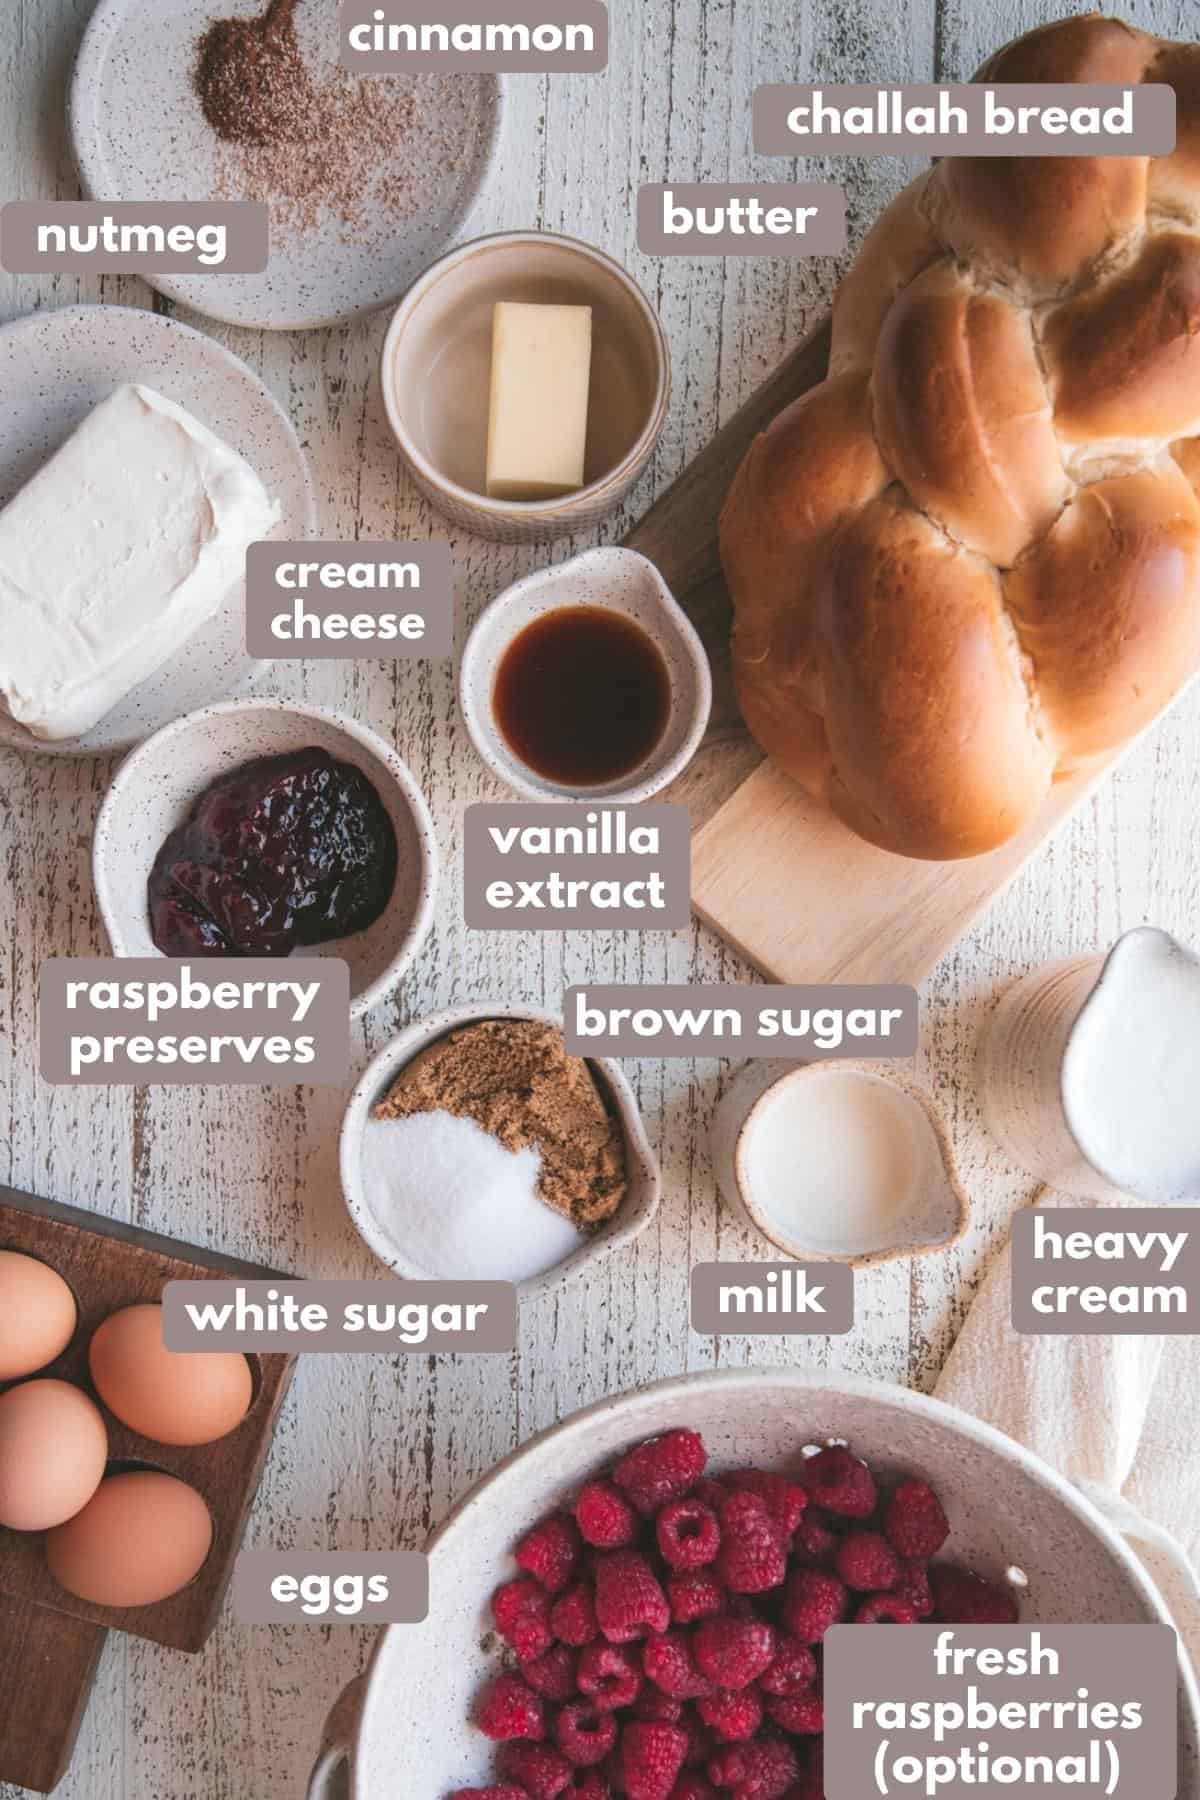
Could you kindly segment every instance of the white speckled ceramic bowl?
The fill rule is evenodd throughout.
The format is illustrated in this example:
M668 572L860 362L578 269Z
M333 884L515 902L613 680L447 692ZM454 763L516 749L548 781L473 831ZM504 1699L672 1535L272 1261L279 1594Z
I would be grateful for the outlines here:
M471 739L486 765L508 785L527 799L638 803L655 795L683 771L700 745L708 724L712 702L711 670L702 641L653 563L636 551L603 546L531 574L499 594L478 618L465 647L459 674L460 706ZM637 768L612 783L572 788L545 780L511 750L496 721L493 697L498 668L509 645L536 617L575 605L611 609L633 620L652 640L665 660L670 686L670 711L660 741Z
M151 284L170 297L226 323L255 328L298 330L328 326L395 303L412 280L469 224L499 155L506 77L480 73L358 78L368 87L384 78L413 96L412 112L394 128L364 126L363 165L356 184L362 202L351 227L334 205L287 205L256 184L256 159L220 142L202 114L193 81L199 39L216 17L262 17L266 0L99 0L88 21L69 90L68 117L72 143L87 197L107 202L265 199L272 211L269 267L259 275L235 275L218 268L191 275L151 275ZM305 65L319 77L338 63L339 5L305 4L296 9L296 28Z
M387 1044L371 1063L354 1090L344 1115L340 1143L340 1170L344 1197L354 1225L377 1257L405 1280L430 1280L429 1271L414 1263L393 1223L379 1218L369 1204L362 1176L363 1135L374 1106L383 1098L404 1066L423 1049L453 1031L482 1020L503 1018L532 1019L561 1028L561 1018L539 1008L504 1004L477 1004L444 1011L416 1022ZM662 1177L630 1086L618 1062L597 1057L588 1061L622 1127L627 1155L628 1193L614 1217L566 1260L516 1286L521 1301L535 1300L634 1240L658 1211Z
M532 1440L470 1492L430 1541L431 1609L425 1623L386 1629L365 1672L335 1707L309 1792L311 1800L384 1800L401 1792L441 1800L459 1788L486 1784L495 1748L468 1722L474 1696L503 1660L489 1614L490 1595L508 1570L513 1545L542 1515L567 1501L583 1482L639 1441L674 1426L702 1432L715 1470L753 1463L785 1470L796 1466L803 1446L842 1438L886 1475L919 1471L933 1482L948 1508L953 1556L997 1580L1013 1565L1028 1576L1021 1617L1038 1622L1169 1623L1161 1600L1121 1539L1082 1495L1038 1459L989 1426L909 1389L816 1371L733 1369L671 1380L593 1406ZM1194 1682L1180 1684L1180 1796L1196 1800L1196 1724Z
M604 252L578 240L550 233L525 231L493 234L458 247L433 265L412 287L396 311L382 351L381 380L385 408L402 455L418 487L437 508L462 527L503 542L542 541L595 524L617 507L647 466L665 424L670 392L670 360L667 342L655 310L632 276ZM541 304L590 305L593 317L591 374L583 487L547 501L503 501L485 493L493 310L502 301Z
M433 826L424 796L404 763L380 736L354 721L321 709L278 699L263 698L231 702L194 712L157 732L128 757L117 772L99 813L93 844L93 872L99 908L115 956L142 957L158 954L150 934L146 885L158 849L203 790L218 778L255 757L289 752L314 745L360 769L373 784L392 820L399 852L398 872L390 901L381 916L363 932L297 953L345 958L350 968L351 1016L359 1016L388 994L409 967L432 922L437 876L437 857Z
M774 1061L752 1061L739 1070L716 1107L710 1131L710 1149L717 1182L726 1204L743 1215L773 1245L791 1259L841 1262L860 1267L947 1249L964 1233L971 1204L960 1178L946 1123L931 1095L904 1075L876 1061L836 1058L800 1065ZM910 1193L853 1220L839 1220L831 1231L829 1221L813 1218L807 1226L791 1230L765 1203L753 1180L753 1139L770 1108L784 1098L789 1083L814 1082L837 1072L865 1082L885 1084L892 1099L912 1125L916 1178ZM804 1145L797 1145L797 1161L803 1158Z

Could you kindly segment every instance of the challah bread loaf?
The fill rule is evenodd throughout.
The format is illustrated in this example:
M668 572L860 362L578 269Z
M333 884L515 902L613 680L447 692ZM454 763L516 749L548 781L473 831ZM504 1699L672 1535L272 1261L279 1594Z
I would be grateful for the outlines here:
M1200 665L1200 45L1172 44L1095 14L1034 30L999 53L977 78L997 82L1169 82L1177 90L1178 146L1167 158L950 158L902 192L871 232L835 300L829 378L782 413L748 451L722 514L720 548L735 607L733 661L743 716L765 753L869 841L905 856L948 861L999 846L1038 813L1055 778L1111 752L1149 723Z

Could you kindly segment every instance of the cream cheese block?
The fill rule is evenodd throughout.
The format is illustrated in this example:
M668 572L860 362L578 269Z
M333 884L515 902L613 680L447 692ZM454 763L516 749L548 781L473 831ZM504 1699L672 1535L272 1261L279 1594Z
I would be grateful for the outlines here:
M281 513L250 464L185 410L146 386L124 385L101 403L0 514L0 697L10 715L39 739L57 740L83 735L217 612L244 574L246 548L274 527Z

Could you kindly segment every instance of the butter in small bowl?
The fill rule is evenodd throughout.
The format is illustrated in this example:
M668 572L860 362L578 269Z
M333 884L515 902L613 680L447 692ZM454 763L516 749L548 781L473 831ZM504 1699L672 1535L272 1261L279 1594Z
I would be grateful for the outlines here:
M414 284L394 315L382 352L381 381L386 412L400 451L419 488L438 509L469 530L503 541L544 541L598 522L617 507L646 468L665 423L670 387L670 356L662 326L648 298L621 265L594 246L553 233L505 232L464 244L441 259Z

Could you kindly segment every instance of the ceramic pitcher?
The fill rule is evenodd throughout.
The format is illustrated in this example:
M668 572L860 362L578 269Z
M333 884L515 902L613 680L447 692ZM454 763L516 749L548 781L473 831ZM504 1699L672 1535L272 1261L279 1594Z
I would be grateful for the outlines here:
M982 1110L988 1128L1014 1163L1066 1194L1099 1202L1135 1199L1159 1204L1200 1202L1200 959L1164 931L1146 925L1125 933L1108 953L1083 955L1042 966L1017 982L1002 997L980 1043L979 1072Z

